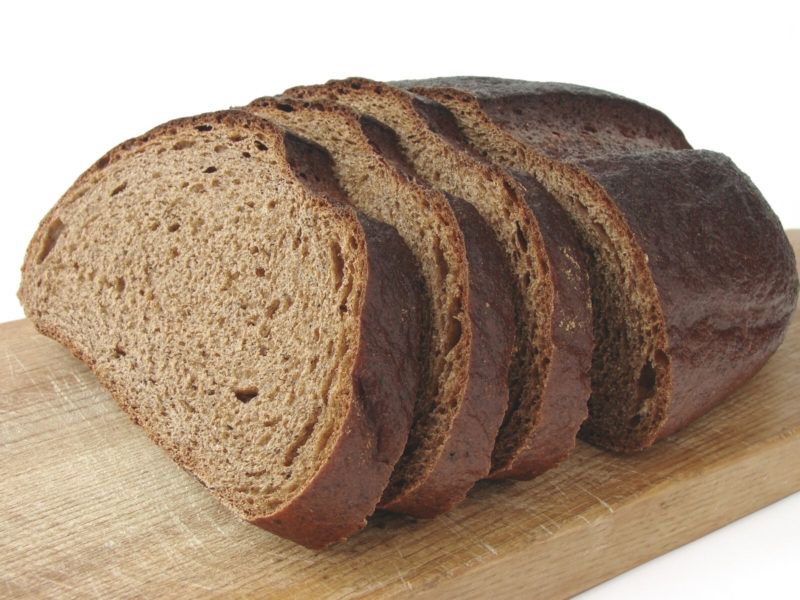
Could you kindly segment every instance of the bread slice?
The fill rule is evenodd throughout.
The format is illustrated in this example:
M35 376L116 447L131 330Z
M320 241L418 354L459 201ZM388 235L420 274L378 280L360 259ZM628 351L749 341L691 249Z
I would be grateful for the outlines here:
M427 518L448 510L463 499L476 480L487 476L496 435L508 404L508 374L514 331L510 276L499 245L478 213L468 204L435 191L416 180L412 167L402 159L393 132L342 107L263 97L251 103L247 109L295 131L327 148L334 160L337 177L356 207L371 217L394 226L411 249L423 273L429 309L430 335L424 369L427 378L416 406L415 416L405 453L397 465L381 502L382 508Z
M400 81L395 84L428 97L456 110L453 104L453 98L463 92L477 100L485 117L502 126L504 131L522 143L535 148L544 155L559 160L583 159L610 154L641 152L665 149L690 149L683 132L663 113L636 101L607 91L564 83L538 82L487 77L466 76ZM462 96L460 106L464 108Z
M374 509L406 442L419 378L421 319L418 275L408 249L393 229L356 214L336 185L328 156L319 148L246 112L227 111L172 121L115 148L81 176L44 219L27 249L19 295L27 313L40 331L67 346L90 367L130 416L181 465L197 476L212 493L244 519L311 548L319 548L346 537L362 527Z
M502 245L514 279L514 291L517 316L516 347L510 378L511 401L494 449L491 477L531 478L562 460L575 445L575 436L586 415L589 391L588 376L592 346L588 286L577 241L564 212L542 187L529 178L522 182L474 154L461 137L456 122L439 106L391 86L361 79L353 79L324 85L289 89L285 96L336 101L379 120L396 131L404 153L419 175L436 188L465 199L482 215Z
M793 254L779 222L753 183L725 156L705 151L652 150L656 145L668 149L685 147L683 135L660 113L631 101L594 93L583 99L596 105L593 114L602 116L588 125L595 133L619 130L619 134L586 135L587 142L554 149L539 132L539 122L506 118L528 102L535 114L542 98L537 84L517 82L507 85L471 79L415 86L443 103L455 114L467 139L485 154L508 167L522 169L537 176L571 214L590 253L596 344L593 363L590 414L582 436L601 446L623 451L641 449L676 431L709 410L757 370L780 343L797 299L797 278ZM568 125L554 130L569 140L579 137L578 127ZM638 154L618 154L625 139ZM552 157L569 158L571 163L553 162Z

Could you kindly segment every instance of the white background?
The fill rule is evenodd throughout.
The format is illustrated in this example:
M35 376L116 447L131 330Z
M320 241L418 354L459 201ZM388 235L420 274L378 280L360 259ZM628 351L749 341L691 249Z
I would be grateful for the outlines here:
M519 2L445 3L411 1L350 3L289 1L274 4L134 2L85 5L78 2L5 4L0 13L0 113L3 117L0 149L0 322L23 317L15 297L23 251L40 218L79 174L110 147L167 119L245 103L258 96L279 93L288 86L354 75L384 80L462 74L470 74L577 83L607 89L641 100L666 112L684 131L692 145L726 152L757 183L787 228L800 226L797 180L800 127L797 115L800 31L790 3L700 3ZM797 597L795 572L800 564L800 499L797 495L587 593L586 598L764 598Z

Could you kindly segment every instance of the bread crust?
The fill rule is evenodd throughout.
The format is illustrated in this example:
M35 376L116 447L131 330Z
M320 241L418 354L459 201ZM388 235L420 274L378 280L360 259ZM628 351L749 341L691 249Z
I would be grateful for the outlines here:
M309 196L348 225L365 255L367 283L360 321L357 357L353 370L351 399L329 460L311 477L306 485L272 514L251 518L212 488L212 493L244 518L263 528L308 547L318 549L343 539L364 526L367 518L373 511L405 444L418 385L421 326L420 286L418 272L408 249L393 229L361 217L336 194L321 194L307 187ZM92 182L104 168L162 135L217 124L226 124L286 136L282 129L249 113L233 110L201 115L168 122L139 137L127 141L107 153L79 178L42 221L27 250L19 296L27 314L39 331L61 343L88 366L135 423L143 425L145 432L179 464L203 480L203 474L193 469L191 457L179 451L169 439L159 436L135 413L127 399L127 394L109 374L97 369L96 361L79 347L56 324L40 319L39 311L29 301L29 288L35 269L37 252L60 208L69 202L73 192Z
M401 86L433 99L445 101L456 95L463 94L462 98L474 99L487 116L523 144L533 145L544 155L557 160L575 160L610 154L670 149L691 149L683 133L665 114L637 101L603 90L563 83L526 81L487 77L461 77L448 77L397 82Z

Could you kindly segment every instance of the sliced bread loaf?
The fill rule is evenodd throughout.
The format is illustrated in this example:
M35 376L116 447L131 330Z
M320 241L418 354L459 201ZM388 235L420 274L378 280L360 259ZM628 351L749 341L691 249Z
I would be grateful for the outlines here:
M43 220L27 251L19 294L28 315L40 331L66 345L89 366L131 417L181 465L196 475L212 493L244 519L309 547L319 548L346 537L362 527L374 509L407 440L419 378L421 322L418 275L410 252L394 229L356 214L337 185L326 152L247 112L227 111L170 122L115 148L84 173Z
M390 86L359 78L324 85L289 89L284 95L307 99L336 101L383 122L396 132L403 152L418 174L436 188L467 200L484 218L501 244L514 278L514 295L517 315L516 346L510 377L510 404L495 445L491 477L530 478L561 461L574 446L576 432L585 418L591 350L591 324L588 289L581 251L565 213L547 192L532 179L521 182L478 156L465 143L453 118L440 106Z
M430 329L424 364L426 379L416 406L414 420L405 453L396 466L380 506L420 517L432 517L449 509L462 500L474 483L488 474L495 438L508 404L508 374L514 331L510 276L499 245L478 213L468 204L435 191L416 180L412 167L402 159L392 132L340 106L310 103L287 99L262 98L251 103L248 110L291 129L325 147L331 153L337 177L355 207L371 217L394 226L406 242L418 262L425 283Z
M594 94L586 101L618 107L619 119L609 119L607 110L599 108L592 113L603 117L589 125L597 131L610 131L617 122L620 135L594 137L596 143L572 142L556 150L543 140L536 118L529 122L507 116L529 101L535 115L540 98L535 84L514 83L507 86L474 79L458 80L437 84L410 84L441 101L454 113L471 144L499 163L534 174L560 201L579 228L590 257L596 343L593 364L590 415L582 434L596 444L618 450L641 449L676 431L710 409L757 370L780 343L797 298L797 278L793 255L780 223L752 182L724 155L697 151L653 151L655 145L668 149L686 147L684 137L662 114L630 101ZM571 140L579 139L578 125L553 130ZM619 155L624 138L638 154ZM555 162L550 157L569 158L572 162Z

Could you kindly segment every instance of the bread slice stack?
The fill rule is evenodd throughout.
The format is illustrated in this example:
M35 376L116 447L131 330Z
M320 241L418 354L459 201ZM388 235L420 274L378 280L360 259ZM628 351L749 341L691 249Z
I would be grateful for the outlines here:
M426 378L416 404L415 414L406 449L383 496L380 507L421 517L432 517L462 501L474 483L488 474L496 435L508 403L508 370L513 341L514 318L509 274L498 244L476 209L462 200L436 191L417 178L412 166L404 159L391 130L339 106L263 98L250 103L248 110L291 129L327 148L334 159L336 174L354 205L368 215L396 228L419 263L430 310L427 353L423 368Z
M566 459L578 437L617 451L642 450L704 414L755 373L779 346L797 301L798 283L793 253L777 218L752 182L724 155L691 149L681 131L661 112L614 94L576 86L469 77L383 83L356 78L293 89L242 108L171 121L108 152L77 180L41 222L26 253L19 296L28 316L41 332L61 342L89 366L127 413L174 459L242 518L310 548L322 548L358 532L377 507L429 518L455 507L480 478L532 478Z

